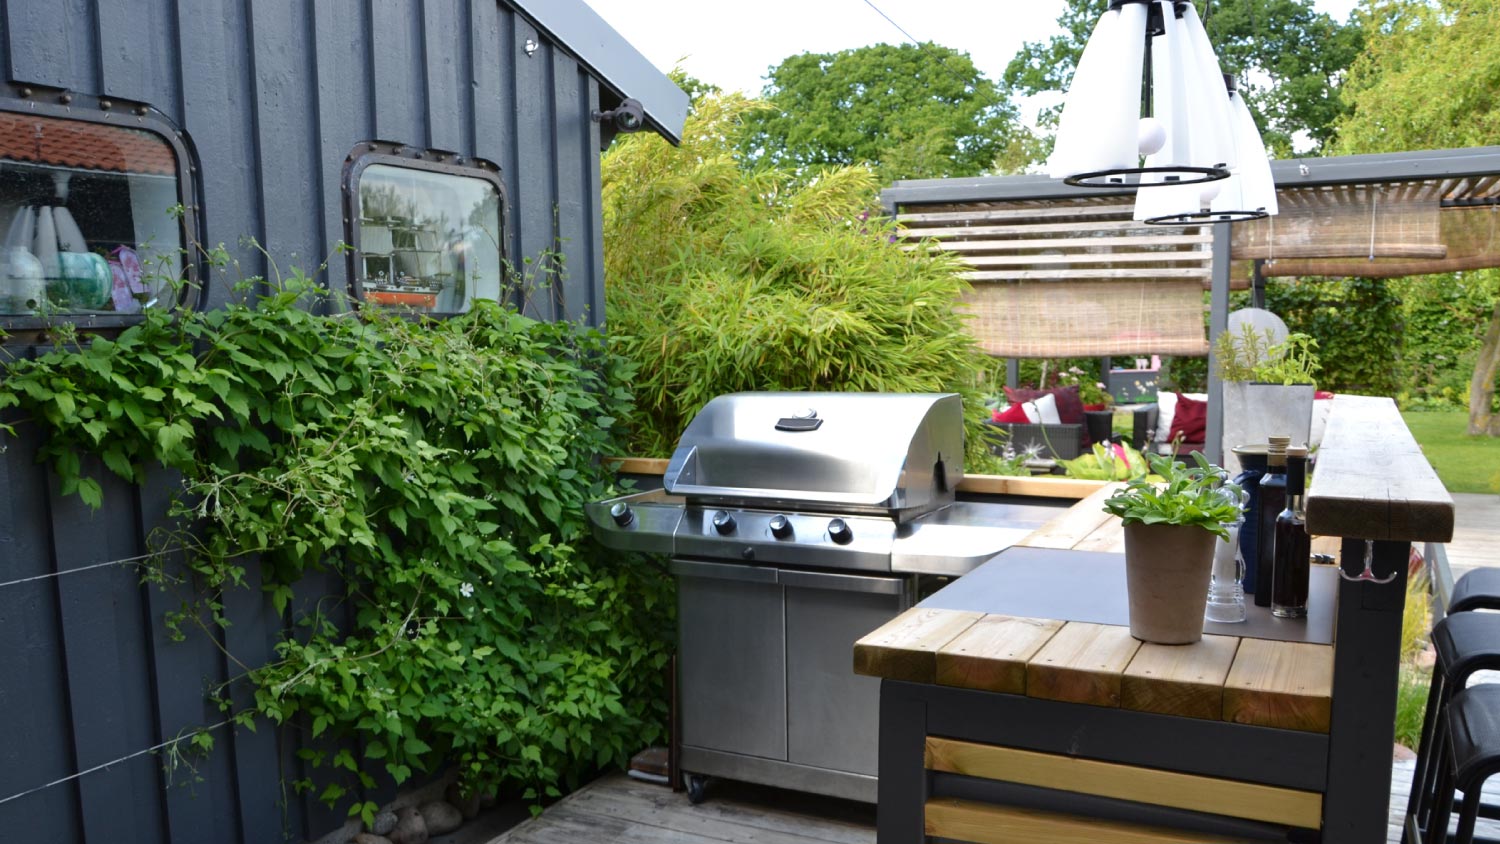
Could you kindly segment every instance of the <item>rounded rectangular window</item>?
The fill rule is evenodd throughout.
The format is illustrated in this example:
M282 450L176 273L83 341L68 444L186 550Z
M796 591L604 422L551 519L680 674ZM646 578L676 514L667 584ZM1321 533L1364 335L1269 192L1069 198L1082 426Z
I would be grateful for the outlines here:
M183 233L180 183L181 163L176 147L157 132L96 121L0 110L0 287L0 319L68 315L127 315L176 304L183 286Z
M424 314L452 314L467 311L475 299L500 299L502 291L502 206L499 184L488 172L478 171L472 176L455 166L438 169L379 161L367 164L355 173L357 204L354 232L354 291L363 304Z

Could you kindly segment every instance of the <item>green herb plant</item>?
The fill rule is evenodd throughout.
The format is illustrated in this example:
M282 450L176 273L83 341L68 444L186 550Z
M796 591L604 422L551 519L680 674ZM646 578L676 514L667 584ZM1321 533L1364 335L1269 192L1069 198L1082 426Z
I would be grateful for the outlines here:
M1159 483L1147 477L1134 479L1104 502L1104 510L1121 518L1124 524L1164 524L1197 526L1226 539L1229 532L1222 526L1239 518L1240 508L1234 501L1235 497L1224 492L1238 493L1239 487L1224 480L1225 470L1212 464L1200 452L1193 452L1194 467L1160 454L1147 456L1153 474L1160 477Z
M32 360L11 360L0 374L0 408L19 408L43 433L39 456L56 468L63 490L98 508L103 500L99 480L80 455L95 455L109 471L136 483L165 467L181 476L182 492L170 509L177 526L153 535L152 581L181 595L173 633L202 632L221 643L227 591L256 583L297 632L280 640L272 663L241 666L244 673L210 694L242 725L259 716L307 730L315 745L301 752L319 777L294 783L368 821L377 806L353 796L381 771L399 784L417 773L454 765L466 790L516 785L538 800L666 735L664 679L672 627L670 579L646 558L603 552L589 536L582 504L613 493L612 478L597 458L618 453L634 366L610 351L602 334L573 324L540 322L482 300L466 315L438 322L367 313L360 318L312 315L302 305L324 293L308 275L295 270L286 277L243 285L244 302L204 312L149 312L117 337L62 345ZM293 584L312 573L341 586L316 604L298 597ZM229 259L220 250L213 265L223 274ZM330 739L344 739L343 750L323 752ZM200 749L213 740L206 732L192 741Z
M1285 385L1314 383L1314 376L1321 367L1316 354L1318 343L1311 336L1299 333L1291 333L1280 343L1274 342L1271 330L1257 331L1247 323L1236 333L1226 331L1220 334L1215 344L1216 362L1220 377L1226 381L1277 383Z

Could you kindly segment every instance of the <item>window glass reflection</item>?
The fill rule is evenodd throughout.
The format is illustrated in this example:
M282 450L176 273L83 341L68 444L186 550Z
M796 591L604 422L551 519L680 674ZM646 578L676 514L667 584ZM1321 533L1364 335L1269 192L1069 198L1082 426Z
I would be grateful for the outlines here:
M501 291L501 265L499 192L487 179L375 163L364 169L358 183L359 217L356 269L366 304L429 313L455 313L467 311L474 299L499 299Z
M148 307L171 307L182 270L182 230L173 212L179 201L177 156L166 140L153 132L92 122L0 111L0 292L0 316L28 316L58 314L134 314Z

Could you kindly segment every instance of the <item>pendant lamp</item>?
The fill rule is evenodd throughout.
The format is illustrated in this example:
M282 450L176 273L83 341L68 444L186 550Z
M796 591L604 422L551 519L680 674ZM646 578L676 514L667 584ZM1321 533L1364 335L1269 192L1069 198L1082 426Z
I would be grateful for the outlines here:
M1240 222L1263 218L1278 213L1278 207L1274 181L1263 143L1247 106L1236 88L1233 78L1226 75L1224 79L1232 122L1235 159L1239 162L1224 181L1196 186L1166 187L1143 187L1137 194L1134 219L1156 225L1187 225L1214 222Z
M1072 185L1118 190L1150 186L1176 187L1225 180L1237 165L1232 114L1224 95L1217 60L1195 7L1187 0L1111 0L1088 41L1065 100L1053 152L1048 161L1048 174Z

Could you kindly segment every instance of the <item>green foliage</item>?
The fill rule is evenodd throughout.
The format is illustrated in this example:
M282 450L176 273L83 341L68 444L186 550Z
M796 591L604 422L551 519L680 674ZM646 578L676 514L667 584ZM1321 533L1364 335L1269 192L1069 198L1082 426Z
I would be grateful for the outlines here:
M1402 623L1400 653L1401 666L1398 687L1395 736L1398 743L1415 750L1419 748L1426 701L1430 683L1430 671L1419 664L1418 658L1426 648L1432 621L1428 578L1423 573L1409 577L1407 581Z
M834 53L794 55L773 68L763 96L774 108L750 114L740 148L751 162L792 170L870 164L883 184L898 179L981 175L999 159L1019 166L1029 157L1024 148L1029 138L1004 90L980 73L967 54L929 42L921 44L875 44Z
M1146 477L1148 468L1145 457L1129 445L1119 444L1124 453L1123 460L1113 446L1095 442L1091 452L1069 460L1061 460L1067 477L1089 480L1122 481Z
M1246 0L1237 3L1213 4L1204 24L1224 72L1235 75L1270 152L1278 158L1292 155L1294 135L1306 133L1320 150L1334 137L1334 126L1345 110L1337 84L1361 50L1362 30L1355 24L1341 24L1316 9L1312 0ZM1028 42L1007 67L1004 84L1018 96L1066 89L1104 4L1091 0L1067 0L1058 21L1064 32L1044 43ZM1202 15L1210 4L1202 0L1197 5Z
M1246 322L1238 332L1225 331L1218 336L1215 346L1215 360L1221 378L1226 381L1281 383L1285 385L1313 383L1315 373L1321 368L1316 355L1317 341L1305 334L1291 333L1281 343L1274 343L1271 330L1257 331Z
M0 407L17 406L46 430L40 454L56 468L64 489L99 507L100 485L80 467L80 453L98 455L109 470L135 482L155 463L182 474L184 492L172 509L185 528L151 538L161 556L186 560L187 578L159 562L154 578L184 596L174 629L222 624L224 595L256 566L278 614L294 608L300 631L276 644L277 660L231 682L252 684L254 709L233 714L243 724L257 714L306 727L313 737L358 735L363 756L306 752L329 780L321 794L335 803L380 767L397 781L452 763L469 788L521 782L543 793L602 764L622 764L633 750L664 736L663 677L670 633L670 582L646 560L600 552L589 537L582 504L612 491L596 457L616 453L620 422L628 410L631 364L609 352L601 335L574 325L537 322L493 303L479 302L470 314L438 323L375 315L362 319L314 316L298 306L317 289L298 272L264 298L201 313L146 312L141 323L117 336L10 363L0 386ZM334 572L347 591L310 608L295 603L294 583L316 571ZM214 691L228 710L229 688Z
M1161 479L1157 482L1148 477L1135 478L1104 502L1105 511L1121 518L1123 523L1188 525L1200 527L1226 539L1229 533L1222 525L1233 522L1240 516L1240 507L1235 497L1225 492L1238 493L1238 487L1224 480L1224 470L1209 463L1201 453L1194 452L1195 468L1163 455L1147 455L1151 472Z
M1477 146L1493 143L1500 134L1500 43L1493 35L1500 30L1500 3L1495 0L1370 0L1357 12L1364 31L1365 50L1351 66L1342 94L1351 109L1338 123L1340 153L1369 153Z
M1345 153L1367 153L1476 146L1494 143L1500 132L1500 41L1493 36L1500 27L1500 0L1372 0L1359 11L1368 48L1351 68L1344 94L1352 110L1340 123L1340 149ZM1495 300L1487 333L1475 352L1468 396L1471 430L1500 436L1500 418L1495 418L1496 382L1500 380L1500 301Z
M1410 340L1403 333L1402 301L1388 281L1380 279L1348 278L1303 282L1291 280L1274 282L1266 287L1266 307L1284 320L1290 331L1309 335L1317 340L1320 387L1337 392L1354 392L1372 395L1394 395L1398 390L1402 355L1411 349Z
M1455 408L1468 406L1471 377L1490 314L1500 299L1500 273L1491 271L1447 274L1390 281L1402 302L1401 319L1403 325L1400 388L1397 397L1403 408Z
M638 364L632 446L636 454L666 456L690 418L711 398L727 392L760 390L916 392L954 391L963 394L970 418L968 471L983 471L989 459L983 425L986 412L976 386L989 363L966 333L954 309L966 287L953 257L936 252L904 251L889 227L868 215L878 185L865 168L831 169L810 183L795 183L790 173L770 168L743 170L731 154L737 121L756 106L738 96L703 98L689 118L680 150L644 133L617 140L603 160L608 315L613 347Z

